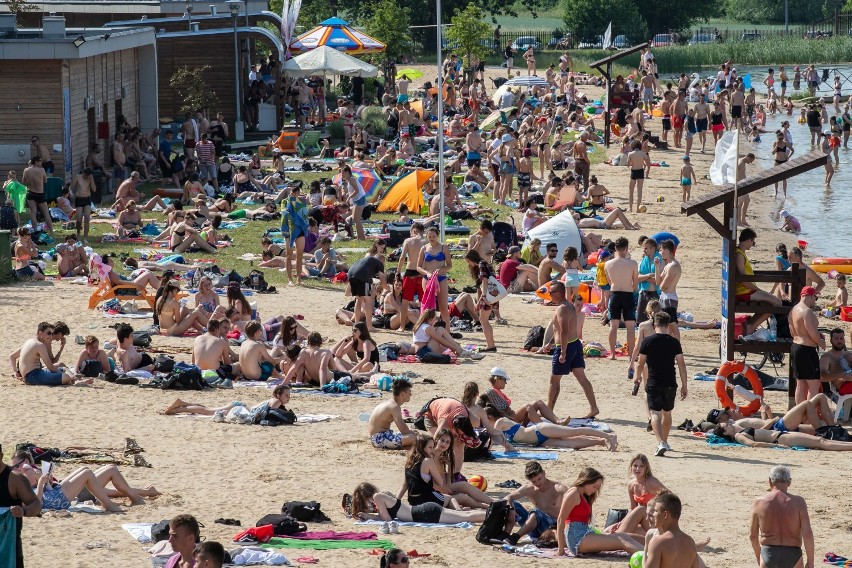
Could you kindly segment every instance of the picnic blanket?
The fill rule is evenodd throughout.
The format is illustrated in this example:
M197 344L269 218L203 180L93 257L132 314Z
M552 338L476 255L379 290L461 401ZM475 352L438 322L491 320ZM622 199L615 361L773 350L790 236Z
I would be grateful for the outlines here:
M271 549L286 548L306 548L320 550L349 549L370 549L379 548L388 550L396 547L391 541L378 539L374 540L302 540L291 538L285 538L273 537L269 542L259 545L263 548Z
M126 523L121 525L121 528L128 532L134 539L141 543L148 543L152 542L151 530L155 523Z
M473 528L473 524L468 522L452 523L426 523L412 522L396 521L399 526L404 527L408 527L429 528L433 529L440 528L451 528L468 529ZM383 521L371 519L364 521L358 521L353 524L357 525L381 525L385 522Z
M531 460L554 461L558 460L558 455L556 452L546 451L525 451L507 452L503 450L496 450L492 449L491 454L497 459L508 459Z

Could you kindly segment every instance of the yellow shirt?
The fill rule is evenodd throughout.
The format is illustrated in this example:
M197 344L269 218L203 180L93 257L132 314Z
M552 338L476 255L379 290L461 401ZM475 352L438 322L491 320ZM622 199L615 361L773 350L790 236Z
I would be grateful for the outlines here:
M739 247L737 247L736 252L737 255L742 255L744 259L744 275L750 276L754 274L752 266L749 259L743 250ZM742 284L738 284L736 287L735 292L736 295L748 294L752 292L752 290Z

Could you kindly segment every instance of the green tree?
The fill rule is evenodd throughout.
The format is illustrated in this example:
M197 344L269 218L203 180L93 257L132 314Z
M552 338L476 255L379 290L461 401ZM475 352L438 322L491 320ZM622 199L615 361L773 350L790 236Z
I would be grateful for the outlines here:
M779 24L784 22L784 2L779 0L726 0L724 4L724 11L728 17L754 24L774 23ZM805 24L832 18L834 10L843 6L843 0L789 0L788 6L790 23ZM852 0L847 5L846 9L852 9Z
M204 73L212 68L208 65L198 67L189 67L185 66L177 68L171 77L169 82L170 86L176 90L182 102L181 112L192 111L198 109L206 109L218 105L218 97L204 79Z
M37 11L39 7L24 0L2 0L2 4L6 5L9 12L16 15L20 13ZM17 16L16 21L17 23Z
M686 30L698 21L705 21L710 18L720 16L722 11L722 3L709 1L703 2L696 2L692 0L669 0L663 7L658 0L633 0L636 6L645 19L650 35L672 31ZM783 1L769 0L783 6Z
M641 16L634 0L612 0L601 3L594 3L587 0L563 0L563 19L568 29L573 31L579 41L594 41L598 35L603 35L611 21L613 38L618 35L626 35L631 42L639 42L648 40L648 27L645 19Z
M487 41L492 35L492 27L487 23L482 21L484 16L483 10L473 4L468 4L466 8L451 19L451 25L446 32L448 43L457 46L458 50L466 55L468 68L472 65L472 56L485 57L489 52Z
M372 17L366 23L365 29L366 33L384 43L386 47L383 58L387 61L395 61L405 55L410 55L413 47L410 31L410 10L397 4L394 0L381 0L375 7Z

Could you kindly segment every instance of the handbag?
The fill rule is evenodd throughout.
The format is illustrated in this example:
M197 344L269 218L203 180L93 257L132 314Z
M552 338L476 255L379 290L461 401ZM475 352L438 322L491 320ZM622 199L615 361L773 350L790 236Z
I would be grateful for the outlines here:
M504 298L508 295L508 291L496 277L492 275L489 278L486 285L485 301L490 304L495 304Z

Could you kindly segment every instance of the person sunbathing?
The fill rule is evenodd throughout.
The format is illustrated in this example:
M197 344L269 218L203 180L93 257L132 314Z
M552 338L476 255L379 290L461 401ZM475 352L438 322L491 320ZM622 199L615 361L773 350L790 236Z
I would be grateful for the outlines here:
M742 444L750 447L769 448L786 447L790 448L801 447L809 449L818 449L828 451L852 451L852 443L826 439L818 436L797 432L770 430L750 427L746 428L732 422L727 422L718 426L713 430L713 434L728 442Z
M244 379L254 381L266 381L271 378L280 378L277 367L279 360L271 356L266 347L260 340L260 335L262 327L259 321L252 321L245 325L246 339L241 346L239 357L240 368Z
M232 363L228 341L220 337L220 329L224 320L211 318L207 324L207 331L194 339L191 362L203 371L208 370L216 371L221 368L232 376L238 376L240 372L239 363Z
M132 284L137 288L138 293L145 293L148 286L156 290L159 288L161 283L159 278L149 270L143 270L131 280L118 273L115 269L114 263L115 255L108 254L103 256L101 260L110 269L107 275L110 285L114 286ZM121 292L126 295L127 291L125 290Z
M124 373L135 370L154 371L154 362L152 357L147 353L140 353L133 344L133 328L128 324L119 324L116 328L117 341L118 345L114 354Z
M321 335L317 332L311 332L307 338L307 347L301 350L296 358L292 363L285 376L285 382L299 382L316 385L321 387L332 381L333 377L330 366L334 355L330 350L322 348L323 340Z
M57 260L57 269L61 277L73 277L83 275L88 275L89 269L89 259L82 244L78 245L76 235L70 234L65 237L64 243L56 246Z
M708 414L708 422L720 425L731 421L742 427L782 432L793 431L803 431L809 434L814 434L817 428L826 425L835 425L834 415L831 410L828 398L823 393L819 393L810 399L802 402L790 409L781 417L774 417L771 408L763 400L761 406L761 418L753 417L745 417L736 409L729 408L715 409Z
M615 524L605 528L603 532L610 534L616 532L629 534L640 542L651 525L648 521L654 508L650 504L656 496L669 490L653 475L648 457L640 453L633 456L629 464L628 470L632 477L627 486L630 502L629 510L622 520Z
M47 322L40 322L37 328L36 337L27 339L20 348L10 355L10 363L17 379L28 385L37 385L52 386L82 384L92 384L92 379L82 379L69 369L57 365L51 353L49 345L53 339L56 326Z
M143 224L140 212L136 209L136 200L128 201L124 210L119 213L117 220L117 237L130 239L140 237Z
M175 213L175 224L171 227L170 242L170 247L173 252L182 253L195 248L211 253L216 253L217 249L203 238L193 224L187 221L191 213L180 211Z
M36 468L30 452L20 451L13 456L11 467L25 476L35 489L37 495L42 502L42 510L65 510L69 508L72 500L85 501L96 499L107 512L122 512L121 507L111 499L116 498L129 498L132 505L140 505L145 503L144 497L155 497L161 494L153 485L143 489L131 487L114 464L105 466L93 471L87 467L78 468L58 483L50 474L44 475L41 468ZM111 484L114 489L106 489Z
M343 339L331 350L334 354L333 365L338 371L347 372L353 375L370 375L380 370L379 353L375 343L371 337L365 322L358 322L352 326L352 335Z
M450 491L443 486L444 478L435 460L435 442L431 437L421 433L417 433L404 465L404 481L397 495L400 500L405 493L409 505L416 506L431 503L444 507L455 509L461 509L460 504L444 494Z
M481 523L485 518L486 511L482 509L467 511L458 511L446 509L436 503L430 502L421 505L411 506L403 502L392 494L385 492L380 492L374 485L365 482L358 485L353 493L351 512L353 517L362 520L369 520L392 521L396 519L403 522L434 523L450 524L464 522Z
M162 412L166 415L174 415L183 414L207 416L213 416L215 421L222 421L234 407L246 407L244 403L235 401L221 407L209 408L201 404L186 402L178 398ZM251 417L247 422L254 423L254 417L259 415L263 412L272 409L286 409L286 404L290 401L291 391L290 384L280 384L273 389L272 397L251 407L248 411Z
M191 329L202 333L210 318L200 306L190 311L186 306L182 306L177 299L177 295L180 291L180 286L170 281L166 286L163 294L156 303L155 310L158 316L161 335L166 335L174 337L181 337Z
M462 348L451 336L445 327L437 323L437 312L433 309L427 309L422 312L420 317L415 324L412 341L416 348L416 356L421 359L431 353L439 354L448 349L454 352L458 357L479 360L485 358L483 354Z
M586 427L574 428L546 422L525 426L501 416L495 408L488 406L486 410L487 415L493 420L496 428L503 432L508 442L515 444L522 444L540 447L566 448L579 449L600 445L606 446L611 451L616 451L618 446L617 435Z
M154 196L143 205L139 205L132 197L124 197L116 199L111 208L113 210L117 213L120 213L127 208L127 206L130 202L134 202L136 205L136 211L153 212L158 205L164 211L168 210L169 206L161 196Z
M619 208L615 208L602 220L595 218L589 217L581 219L579 213L572 214L579 228L604 229L602 230L614 229L616 224L619 224L619 227L628 230L637 230L641 228L638 223L631 223L627 218L624 211Z
M476 508L487 509L494 500L489 496L460 477L456 481L455 470L455 458L453 450L454 436L448 428L442 428L433 434L434 444L434 459L437 463L442 473L444 487L452 501L458 503L464 508Z
M97 377L99 374L108 372L111 368L109 359L105 351L101 349L98 338L93 335L89 335L84 338L84 347L79 356L75 368L77 373L86 377Z
M208 276L204 276L199 279L198 290L194 297L196 307L202 307L208 314L213 314L221 305L219 296L213 288L212 279Z

